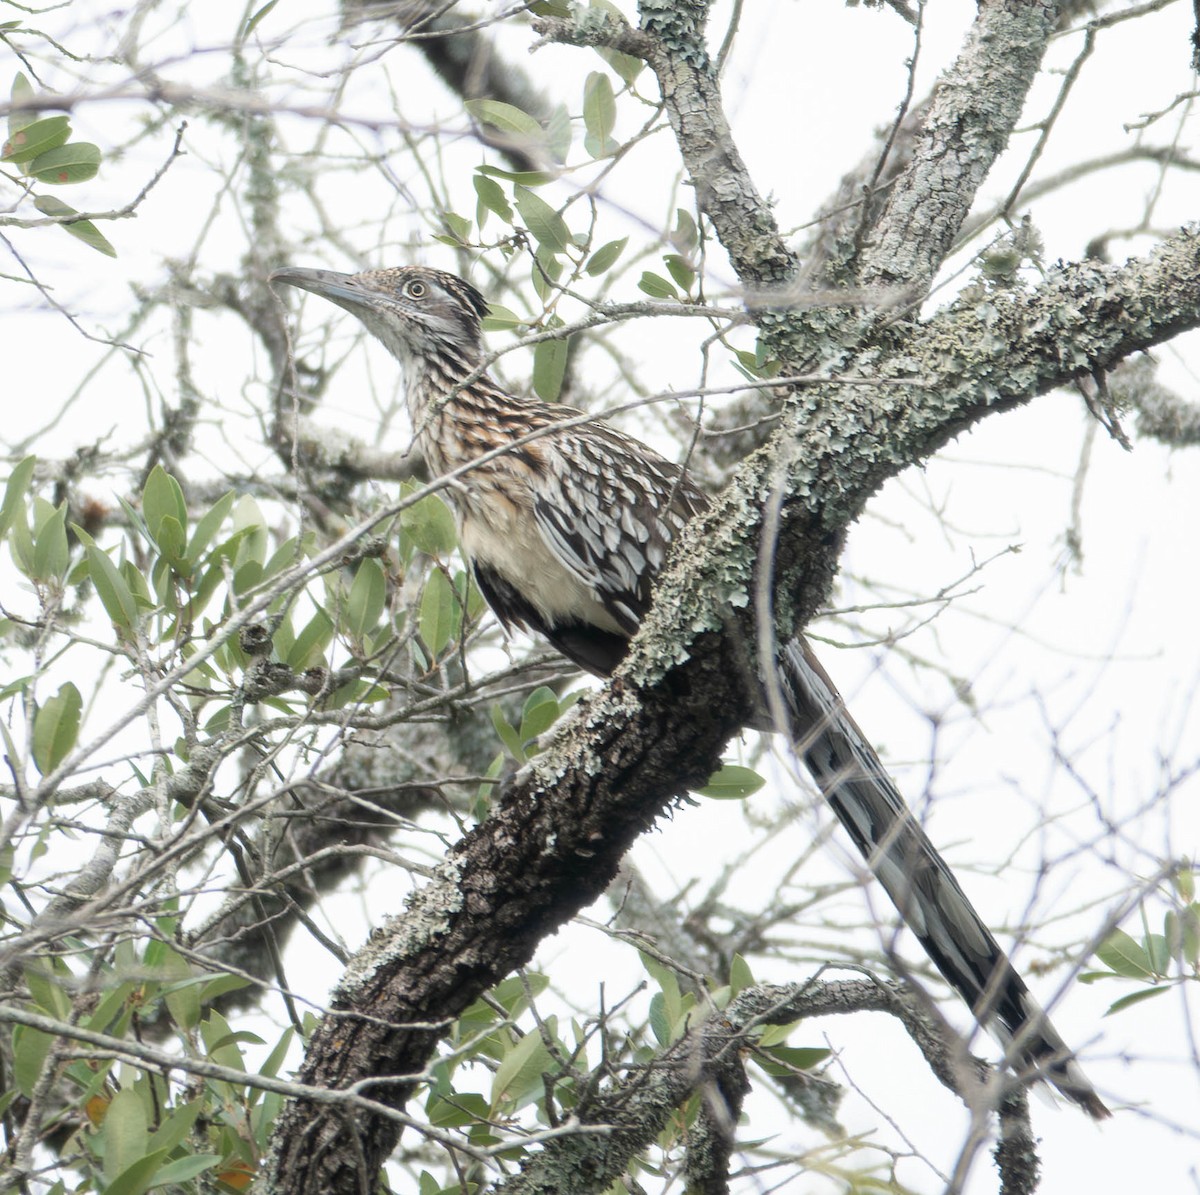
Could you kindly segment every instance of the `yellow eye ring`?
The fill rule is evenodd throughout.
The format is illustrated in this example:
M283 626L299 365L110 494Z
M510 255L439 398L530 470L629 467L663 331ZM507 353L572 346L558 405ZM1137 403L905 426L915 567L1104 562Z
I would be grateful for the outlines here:
M425 283L419 280L412 280L405 285L405 292L408 297L416 299L420 299L424 297L427 292L427 287Z

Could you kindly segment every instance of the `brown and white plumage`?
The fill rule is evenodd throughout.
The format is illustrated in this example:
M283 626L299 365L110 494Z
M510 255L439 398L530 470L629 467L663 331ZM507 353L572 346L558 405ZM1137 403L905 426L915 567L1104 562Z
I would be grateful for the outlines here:
M422 266L347 274L292 268L277 271L271 279L311 291L353 312L405 366L407 399L418 448L435 476L472 465L451 489L463 545L483 594L503 624L538 631L572 661L601 676L614 670L651 603L653 583L679 530L708 503L683 470L639 442L567 406L546 404L505 392L482 369L481 319L488 305L478 291L457 276ZM783 647L775 664L790 712L790 737L838 817L928 955L981 1021L1010 1046L1011 1060L1032 1078L1044 1078L1098 1120L1110 1114L913 815L806 641L799 637Z

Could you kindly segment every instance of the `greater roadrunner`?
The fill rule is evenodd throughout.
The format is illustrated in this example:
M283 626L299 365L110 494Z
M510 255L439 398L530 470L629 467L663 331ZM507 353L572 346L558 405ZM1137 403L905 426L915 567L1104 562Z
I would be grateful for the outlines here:
M402 363L416 445L435 477L468 465L469 469L449 492L457 512L461 544L485 598L504 626L536 630L576 664L602 677L614 671L651 603L653 582L682 526L707 506L707 499L682 469L639 442L573 408L510 395L482 370L481 320L489 306L478 290L453 274L422 267L386 269L355 274L287 267L274 272L271 280L307 290L352 312ZM798 636L782 649L776 665L789 709L790 737L843 825L935 965L1029 1076L1045 1078L1097 1120L1110 1114L912 814L806 641Z

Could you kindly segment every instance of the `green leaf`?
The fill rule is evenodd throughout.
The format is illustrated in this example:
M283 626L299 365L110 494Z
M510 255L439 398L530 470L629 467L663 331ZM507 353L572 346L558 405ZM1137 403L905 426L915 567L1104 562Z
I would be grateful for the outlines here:
M161 1150L169 1152L182 1143L191 1131L205 1106L205 1101L201 1098L175 1108L163 1118L158 1129L150 1136L147 1147L150 1152Z
M490 99L476 99L466 101L464 106L469 113L481 122L507 134L544 145L545 137L542 127L535 118L514 105Z
M512 171L493 166L477 166L477 172L491 178L497 178L516 183L528 187L534 187L543 186L553 181L558 176L554 173L546 171Z
M219 1064L239 1070L245 1070L244 1058L238 1044L240 1040L263 1040L252 1033L234 1033L225 1018L216 1009L210 1009L207 1016L200 1024L201 1036L210 1059Z
M1125 996L1112 1003L1103 1015L1107 1017L1133 1005L1162 994L1172 989L1166 985L1159 985L1135 992Z
M236 498L234 491L229 491L220 498L197 522L190 541L187 546L186 553L189 558L195 560L205 551L228 516Z
M178 551L183 551L182 529L187 526L187 512L185 499L180 484L159 465L155 465L146 479L142 494L142 510L148 531L156 544L165 550L160 534L160 528L164 519L172 518L179 532Z
M755 1055L755 1060L766 1073L774 1077L781 1078L793 1075L796 1070L809 1070L831 1056L831 1050L826 1048L808 1047L791 1047L782 1045L763 1050Z
M713 799L743 799L757 791L765 784L765 779L751 769L736 765L724 765L711 776L707 785L698 790L698 795Z
M1147 934L1144 940L1144 947L1147 951L1153 971L1158 976L1166 975L1170 967L1172 955L1166 935L1152 934Z
M541 246L556 254L564 252L572 240L570 231L563 218L554 208L537 194L523 186L516 186L514 195L516 206L529 231Z
M244 494L236 500L232 513L236 544L236 551L233 560L235 570L252 561L261 565L265 563L268 541L266 520L257 502L248 494Z
M0 154L0 160L18 163L30 162L39 155L63 147L70 135L70 121L67 115L34 119L15 133L11 133Z
M793 1031L804 1023L800 1021L793 1021L783 1024L764 1024L761 1028L761 1033L758 1040L761 1048L768 1048L785 1044L788 1038Z
M669 1027L675 1026L683 1011L683 1000L677 977L673 971L645 952L639 951L639 956L646 970L659 986L663 1001L663 1014ZM669 1028L666 1036L659 1039L664 1045L671 1039L671 1033Z
M22 130L27 128L39 118L34 110L20 110L20 106L29 102L35 97L33 89L23 72L18 72L14 77L10 94L11 107L8 118L8 132L10 140Z
M491 718L493 726L509 754L519 763L526 763L526 758L521 735L511 726L498 703L491 706Z
M1130 935L1119 929L1114 931L1096 951L1097 958L1116 973L1127 978L1146 979L1155 976L1147 952Z
M207 1005L215 999L224 994L251 986L251 981L236 975L228 974L223 974L207 980L201 985L200 996L201 1003ZM290 1028L287 1032L291 1034Z
M112 623L120 629L132 631L138 620L137 605L132 592L118 568L106 554L96 547L90 536L76 525L74 529L84 546L89 576Z
M15 467L6 484L3 501L0 505L0 540L6 535L18 509L24 512L24 502L30 487L36 463L36 456L30 455L19 462Z
M642 60L622 52L604 48L598 48L599 55L628 86L632 86L645 64ZM610 0L589 0L589 8L600 9L612 14L621 25L628 25L620 9Z
M23 975L35 1007L53 1018L65 1019L70 1016L71 1003L62 986L63 979L69 979L68 975L56 974L51 963L38 961L24 968Z
M535 345L532 383L535 393L546 402L553 402L557 400L561 392L569 355L569 337L564 339L544 340Z
M248 38L253 31L257 26L273 9L279 0L268 0L268 2L262 5L247 21L242 34L242 38Z
M699 243L699 232L693 217L686 209L678 208L676 212L676 225L670 235L672 243L681 253L690 254L696 249Z
M36 576L36 568L34 552L34 543L27 515L26 505L19 503L13 508L11 523L9 529L9 546L12 557L19 570L26 576L32 578ZM36 511L37 501L36 495L29 504Z
M520 734L521 740L526 743L536 738L552 726L560 714L560 705L556 694L549 687L541 686L532 692L526 700L523 707Z
M620 256L628 241L628 236L617 240L608 242L595 251L588 260L585 269L589 275L594 276L607 272Z
M160 1172L166 1156L165 1151L157 1151L142 1157L118 1174L104 1189L105 1195L142 1195L152 1186L161 1185ZM107 1115L103 1127L108 1125Z
M73 683L68 682L61 686L56 695L45 702L36 715L33 732L33 759L40 773L46 775L59 765L74 747L78 736L82 706L81 694Z
M282 1034L266 1060L259 1069L259 1074L269 1077L275 1077L285 1061L295 1035L295 1028L289 1027ZM228 978L238 978L232 976Z
M1195 898L1195 874L1188 860L1181 860L1180 868L1173 879L1177 891L1183 900L1190 903Z
M450 241L452 245L464 246L470 244L471 223L469 219L456 213L450 212L442 212L441 217L444 226L450 234Z
M543 302L547 302L553 293L555 281L561 276L564 267L562 262L551 248L540 244L536 249L531 267L531 279L536 293Z
M491 178L478 172L473 175L473 182L478 198L476 221L482 231L488 213L493 213L500 217L505 223L511 226L514 218L513 211L503 189Z
M419 627L421 638L433 657L438 657L450 642L460 622L459 604L450 582L441 568L433 568L427 577L420 605Z
M59 220L58 226L72 236L107 256L116 257L117 251L91 220L82 219L66 220L65 218L77 215L77 210L52 195L38 195L34 201L34 206L43 214Z
M1186 963L1194 968L1200 960L1200 906L1192 904L1182 910L1179 919L1179 931L1180 943L1179 952Z
M739 954L735 953L731 962L730 971L730 981L731 995L735 996L744 989L753 986L754 982L752 971L743 957Z
M184 557L186 534L184 527L171 516L166 516L161 521L155 534L155 538L164 559L176 567L178 572L185 576L191 576L191 567Z
M433 1098L426 1109L430 1126L438 1128L461 1128L486 1119L489 1113L487 1102L481 1094L471 1092L455 1093L452 1099ZM440 1187L434 1186L434 1191L440 1191Z
M203 1011L200 996L200 988L207 980L206 976L194 973L192 966L181 955L168 948L163 959L156 967L156 976L169 984L162 993L174 1024L184 1031L190 1031L198 1024Z
M608 75L602 72L590 72L585 82L583 112L586 134L584 144L588 153L595 159L611 156L619 149L619 145L611 136L616 120L616 108L614 95Z
M655 298L666 299L678 299L679 295L675 287L666 279L655 273L647 271L641 275L637 286L645 293Z
M370 557L360 561L346 603L344 619L346 629L353 638L361 640L367 632L376 626L383 612L386 599L386 580L383 569L378 560Z
M558 1068L539 1033L531 1032L522 1037L502 1058L493 1077L490 1107L493 1113L502 1106L512 1108L520 1105L532 1095L539 1094L544 1090L542 1075ZM547 1018L547 1026L551 1025L555 1018Z
M223 1159L221 1154L193 1154L168 1163L154 1174L151 1186L156 1187L186 1182L210 1169Z
M122 1088L111 1101L103 1122L104 1144L104 1175L116 1178L147 1157L149 1136L145 1106L132 1086Z
M484 331L503 331L522 326L527 321L510 309L500 304L493 302L489 303L488 314L482 319L482 327Z
M437 558L443 557L453 551L457 543L457 533L453 514L442 499L437 494L430 494L401 511L399 517L401 529L418 549L427 555Z
M34 549L34 579L45 582L61 581L65 578L69 564L69 548L66 530L66 503L64 502L42 523L37 532Z
M287 653L285 663L295 671L303 671L308 668L322 665L325 661L324 654L332 641L334 632L333 622L323 609L318 608L311 619L296 637Z
M69 142L39 155L26 167L26 171L41 182L59 185L86 181L94 177L98 172L101 160L101 152L98 146L84 142Z
M669 1045L671 1041L671 1030L672 1020L667 1016L665 995L661 992L657 992L652 996L649 1011L649 1022L651 1030L659 1044L663 1046Z
M555 162L561 164L565 162L569 154L573 137L573 128L570 116L565 105L561 103L555 107L545 125L545 133L548 149Z
M689 291L695 279L695 271L690 264L687 259L677 254L668 254L663 259L668 271L677 284L685 291Z
M19 1090L26 1096L31 1096L44 1066L54 1040L52 1036L30 1026L16 1025L13 1030L12 1078Z

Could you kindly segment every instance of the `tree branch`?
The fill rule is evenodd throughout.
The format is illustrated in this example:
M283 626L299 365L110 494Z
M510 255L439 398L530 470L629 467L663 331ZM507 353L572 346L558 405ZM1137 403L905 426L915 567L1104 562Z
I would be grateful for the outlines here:
M978 191L1014 129L1056 23L1057 5L1049 0L984 0L957 62L939 83L911 164L890 191L886 206L874 230L860 269L861 284L886 289L901 286L924 292L953 244Z

